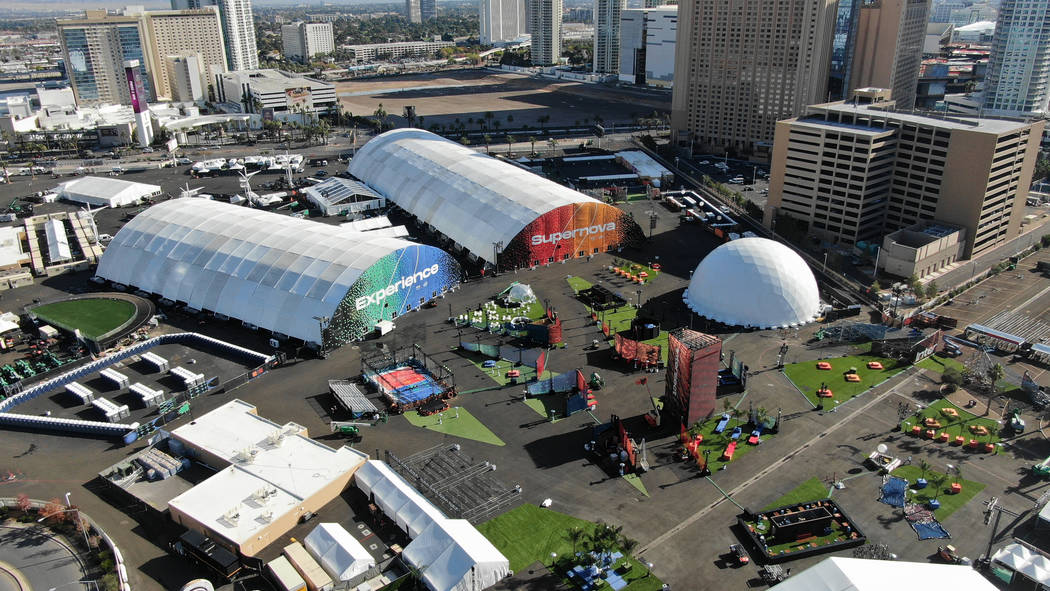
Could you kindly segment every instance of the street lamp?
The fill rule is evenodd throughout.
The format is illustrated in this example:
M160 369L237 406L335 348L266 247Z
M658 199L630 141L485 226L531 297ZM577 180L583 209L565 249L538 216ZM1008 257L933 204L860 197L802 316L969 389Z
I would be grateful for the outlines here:
M80 521L80 512L78 508L71 508L68 509L57 511L41 517L37 519L37 523L40 523L53 516L64 513L76 512L78 521ZM90 545L87 534L87 529L81 521L78 526L84 537L86 548L90 549Z
M647 571L645 577L646 578L647 578L651 575L651 571L654 565L654 564L648 561L644 563L646 567Z
M823 260L822 271L823 274L826 274L826 267L827 263L828 253L829 252L825 251Z
M313 316L313 319L319 321L319 333L320 339L319 348L320 346L319 352L321 359L325 358L325 343L324 332L331 319L330 317L321 315L323 316Z

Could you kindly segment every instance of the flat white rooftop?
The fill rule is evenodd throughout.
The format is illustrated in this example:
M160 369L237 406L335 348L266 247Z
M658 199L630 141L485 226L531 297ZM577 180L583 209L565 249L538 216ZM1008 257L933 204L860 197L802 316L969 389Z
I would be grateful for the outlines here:
M932 126L944 129L974 131L999 135L1019 130L1031 124L1020 120L967 117L954 115L947 117L932 116L884 110L872 105L847 103L819 105L815 108L832 112L843 112L856 113L926 126Z

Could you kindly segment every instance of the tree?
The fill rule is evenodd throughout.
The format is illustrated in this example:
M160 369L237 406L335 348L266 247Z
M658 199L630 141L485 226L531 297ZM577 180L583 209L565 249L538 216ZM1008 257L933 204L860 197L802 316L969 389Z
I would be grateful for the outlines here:
M937 296L938 292L938 287L935 281L931 280L929 284L926 285L925 291L927 298L933 299Z
M921 298L924 292L922 284L919 279L918 276L913 274L908 278L908 284L910 288L916 296L916 297Z
M386 118L388 114L384 108L382 103L379 103L373 114L375 118L376 122L376 126L381 133L383 125Z
M943 489L948 480L948 476L945 474L940 474L934 478L933 486L935 487L933 499L936 500L943 491Z
M638 547L639 543L638 541L623 535L620 535L618 542L618 546L625 556L631 556L634 550Z
M32 506L32 502L28 495L24 493L19 493L16 498L16 504L20 511L27 514Z
M925 479L926 473L930 470L930 465L926 459L920 459L918 466L921 472L920 479Z
M571 527L566 533L566 537L573 545L573 553L575 556L577 549L577 544L585 539L586 534L580 527Z
M871 285L870 288L872 292L877 292L881 290L881 285L879 281L878 280L874 280Z
M514 135L508 134L507 134L505 138L507 142L508 146L508 156L509 156L512 150L512 144L516 142L517 140Z
M991 367L986 371L991 382L991 388L993 392L996 390L998 382L999 382L1005 377L1005 371L1002 365L997 363Z
M491 142L491 136L487 134L483 135L483 139L486 149L486 153L490 153L489 147Z
M530 136L528 139L531 145L531 156L535 156L536 154L535 145L537 138L534 136Z
M548 143L552 156L555 151L556 151L558 144L558 140L555 138L550 138L548 139Z
M541 130L544 129L545 124L549 122L550 120L550 116L548 115L542 115L544 116L540 116L537 120L541 125Z
M466 146L470 146L470 139L465 135L464 135L460 138L459 142L463 145Z
M56 498L52 498L40 509L39 513L42 517L55 522L60 522L65 521L67 514L65 508L60 499Z

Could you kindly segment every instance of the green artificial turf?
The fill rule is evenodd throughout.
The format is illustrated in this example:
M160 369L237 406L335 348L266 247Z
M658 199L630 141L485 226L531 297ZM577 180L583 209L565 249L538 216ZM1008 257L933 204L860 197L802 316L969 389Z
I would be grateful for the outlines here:
M517 572L537 562L550 567L552 560L551 553L556 554L559 567L572 566L564 561L575 552L585 552L587 541L580 541L574 546L568 537L569 529L578 528L586 534L593 532L597 524L547 509L543 509L531 504L525 504L481 524L477 528L509 561L511 570ZM630 573L624 577L628 584L624 591L659 591L663 584L655 575L646 576L647 569L632 557L619 562L631 564ZM575 584L566 583L565 589L576 589Z
M489 368L483 367L483 363L492 359L478 353L466 351L459 349L457 353L476 367L496 383L505 386L510 384L512 378L507 377L507 372L513 369L519 370L521 374L516 380L516 384L522 384L533 379L536 375L535 368L524 365L515 367L515 362L496 358L496 366ZM548 379L552 375L550 370L545 370L541 379Z
M746 420L731 418L725 430L720 434L715 434L714 430L720 419L721 413L716 412L713 417L701 425L699 431L703 436L703 440L698 447L700 451L699 456L699 462L703 462L703 451L707 449L711 450L709 458L711 471L715 474L723 466L737 461L758 446L748 444L747 440L750 436L750 431L746 429ZM737 446L732 460L724 462L721 458L723 452L731 441L731 434L734 428L739 425L743 430L737 441ZM759 440L763 442L774 436L765 429ZM688 462L697 462L690 458ZM695 429L689 430L695 434Z
M951 494L946 492L951 482L960 482L953 474L946 482L941 493L937 498L942 505L933 512L938 521L942 522L958 509L964 505L985 488L985 484L965 479L961 480L962 490L959 494ZM922 475L922 470L917 466L913 464L899 467L890 474L894 476L906 479L909 483L909 490L906 494L907 499L912 502L924 505L935 496L936 491L934 483L943 473L930 470L926 472L925 477L929 483L925 489L914 489L914 484Z
M915 364L919 367L939 373L943 373L947 368L951 367L956 369L961 373L967 370L965 365L952 358L947 358L934 355L922 360Z
M554 410L556 418L554 422L560 421L565 410L565 398L560 394L544 394L528 398L524 401L525 405L532 409L539 415L545 418L550 418L550 412Z
M649 497L650 496L646 488L640 478L637 474L625 474L623 477L626 481L640 491L644 496Z
M982 443L998 443L1000 439L999 431L1000 427L997 421L990 419L978 417L954 405L948 401L943 399L935 402L915 415L910 416L901 423L901 429L905 434L910 433L914 425L921 425L926 418L931 417L939 421L943 427L936 429L936 433L947 432L953 441L955 436L962 436L968 439L976 439ZM981 425L989 429L990 435L979 437L970 432L969 427L973 425ZM946 407L954 408L958 414L958 419L952 419L941 414L939 410ZM939 445L949 446L948 442ZM923 426L923 431L927 430Z
M762 509L760 512L769 511L787 505L802 504L827 498L830 496L828 487L823 484L818 478L814 477L802 483L794 489L779 498Z
M582 278L571 275L567 277L567 281L571 288L577 293L590 288L594 285L592 283Z
M436 414L423 417L417 411L409 411L404 415L408 422L414 426L458 437L498 446L505 446L504 442L486 427L466 409L461 407L453 407L443 413L443 418ZM442 424L437 424L440 418Z
M45 304L32 309L33 313L44 322L69 331L79 329L85 337L95 339L117 328L135 316L135 305L127 301L101 298L89 298Z
M823 382L833 391L833 398L824 400L827 407L832 407L837 402L842 403L862 393L873 386L904 370L907 366L891 359L869 355L857 355L846 357L834 358L823 360L832 364L832 370L818 370L816 360L786 365L783 372L814 405L820 405L820 400L816 394ZM861 382L846 382L845 371L854 366L861 378ZM866 364L870 361L877 361L883 364L884 370L869 370Z
M628 305L616 309L598 312L598 319L603 322L609 325L611 335L618 332L630 331L631 323L638 314L638 310L632 306ZM666 365L668 353L668 331L661 330L658 336L652 339L644 340L643 343L661 346L661 359Z

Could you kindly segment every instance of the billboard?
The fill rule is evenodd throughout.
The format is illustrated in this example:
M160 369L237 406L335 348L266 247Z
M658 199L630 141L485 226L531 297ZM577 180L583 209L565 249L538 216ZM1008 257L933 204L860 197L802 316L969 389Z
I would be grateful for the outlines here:
M304 87L290 88L285 90L287 108L291 111L296 106L302 106L304 110L308 111L312 110L312 93L310 88Z
M423 245L414 245L396 251L380 259L372 265L355 281L342 300L324 332L325 346L337 346L343 343L360 338L374 329L380 320L393 320L458 285L461 277L461 270L456 260L440 249ZM328 278L329 285L338 278Z
M138 66L136 61L135 66L126 66L125 69L131 100L131 105L135 114L146 112L148 106L148 97L145 92L142 80L137 73Z
M642 239L642 231L632 218L620 209L603 203L587 202L559 207L540 216L524 228L503 251L500 264L518 266L534 266L611 251L622 245L636 243Z

